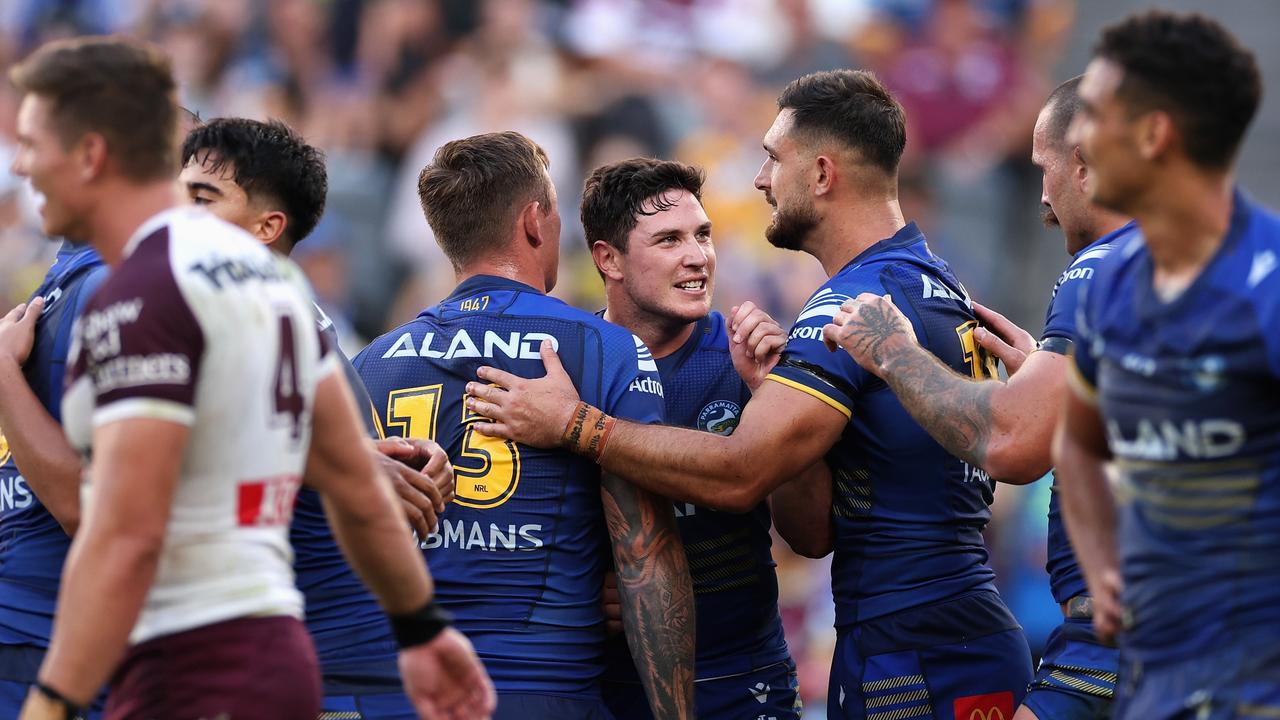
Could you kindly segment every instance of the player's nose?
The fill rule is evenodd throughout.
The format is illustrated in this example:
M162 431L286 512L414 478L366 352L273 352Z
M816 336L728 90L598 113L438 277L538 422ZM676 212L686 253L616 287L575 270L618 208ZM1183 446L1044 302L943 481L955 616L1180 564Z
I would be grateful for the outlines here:
M767 193L770 188L768 172L767 172L770 160L766 159L762 164L753 182L755 188Z

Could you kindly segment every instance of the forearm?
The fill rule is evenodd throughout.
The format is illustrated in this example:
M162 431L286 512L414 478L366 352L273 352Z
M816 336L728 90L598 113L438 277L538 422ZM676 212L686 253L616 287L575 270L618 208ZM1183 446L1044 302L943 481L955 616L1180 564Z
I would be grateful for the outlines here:
M379 481L369 493L369 503L363 507L334 502L328 496L322 496L326 512L335 537L352 567L375 595L387 614L403 614L416 611L432 599L433 589L420 552L402 520L400 510L395 504L385 483Z
M825 462L819 462L773 491L769 499L773 522L778 533L798 555L813 558L824 557L834 549L834 524L832 516L833 486L830 472Z
M732 512L746 512L763 500L774 487L784 479L774 468L776 464L758 453L759 446L750 447L734 438L689 429L655 425L644 425L618 420L599 461L604 471L624 478L639 487L669 499Z
M917 423L952 455L979 467L985 467L993 420L992 397L999 384L994 382L980 382L962 377L918 344L902 342L900 347L884 351L885 357L882 367L877 373L893 390L899 401Z
M624 487L624 480L606 477L602 495L612 543L624 628L633 659L655 718L693 718L694 641L695 635L694 597L686 558L669 502L636 489Z
M11 362L0 362L0 429L8 443L18 467L34 494L69 534L73 534L80 521L79 492L81 463L78 455L66 439L60 426L41 403L29 386L19 366Z
M49 649L39 674L41 680L80 705L88 705L109 678L125 652L129 638L155 576L163 540L158 536L135 536L124 533L86 531L77 535L68 554L58 599L58 610Z

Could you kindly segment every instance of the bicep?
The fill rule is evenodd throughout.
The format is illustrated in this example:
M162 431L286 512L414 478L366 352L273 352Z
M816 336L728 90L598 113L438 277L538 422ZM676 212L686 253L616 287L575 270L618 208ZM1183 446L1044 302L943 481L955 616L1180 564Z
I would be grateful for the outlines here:
M90 468L91 498L82 530L113 530L123 534L150 536L162 541L179 479L191 428L185 424L154 418L128 418L109 422L96 427L93 432L93 460Z
M994 430L988 450L988 459L1006 467L1035 467L1038 472L1030 473L1026 480L1035 480L1050 466L1050 447L1066 390L1066 374L1069 361L1063 354L1041 350L1030 354L1022 367L1001 386L992 397Z
M312 437L308 452L305 474L306 483L329 497L336 497L346 494L359 495L364 484L357 481L372 476L376 473L366 441L354 397L342 372L331 371L317 383L314 406Z
M848 417L829 403L808 392L774 380L773 375L755 393L747 404L738 427L730 437L741 458L755 471L784 482L798 468L808 468L823 458L839 439L848 423Z
M1078 449L1098 458L1109 459L1111 455L1100 410L1088 388L1074 384L1065 394L1058 435L1060 444L1058 450L1060 455L1065 447Z

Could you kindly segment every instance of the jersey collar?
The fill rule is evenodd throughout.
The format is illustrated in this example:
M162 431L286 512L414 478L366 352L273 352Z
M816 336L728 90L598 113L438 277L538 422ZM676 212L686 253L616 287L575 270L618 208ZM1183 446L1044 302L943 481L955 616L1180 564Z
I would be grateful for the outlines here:
M882 240L868 247L847 263L841 270L843 270L866 261L870 257L879 253L910 246L925 240L924 236L914 221L906 224L892 236Z

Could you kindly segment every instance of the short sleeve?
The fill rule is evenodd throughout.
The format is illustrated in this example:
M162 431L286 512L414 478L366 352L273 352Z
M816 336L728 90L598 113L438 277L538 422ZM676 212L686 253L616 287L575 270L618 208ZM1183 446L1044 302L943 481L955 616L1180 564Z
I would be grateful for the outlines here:
M1080 300L1084 288L1092 282L1098 264L1108 253L1111 247L1105 245L1095 248L1090 248L1079 254L1067 269L1058 278L1047 310L1045 324L1040 341L1041 349L1065 355L1069 353L1074 341Z
M822 339L822 329L835 315L841 306L850 296L825 288L814 295L799 315L790 332L787 344L781 359L767 379L774 381L813 396L851 418L854 399L867 377L867 373L844 351L829 351Z
M606 394L609 407L602 408L607 414L642 424L657 424L665 421L665 408L664 391L655 360L645 344L637 336L631 336L635 351L623 354L622 367L612 368L608 375L612 380Z
M1090 292L1091 285L1081 285L1078 289L1080 296L1076 309L1075 331L1069 354L1072 361L1071 368L1072 384L1078 395L1091 401L1096 397L1098 355L1100 344L1091 321L1091 306L1090 297L1097 294Z
M125 418L144 417L162 419L189 425L195 421L194 401L205 340L201 327L179 289L167 262L150 262L127 269L140 275L135 281L119 277L89 305L79 324L79 349L70 375L88 379L95 405L93 420L95 425Z

